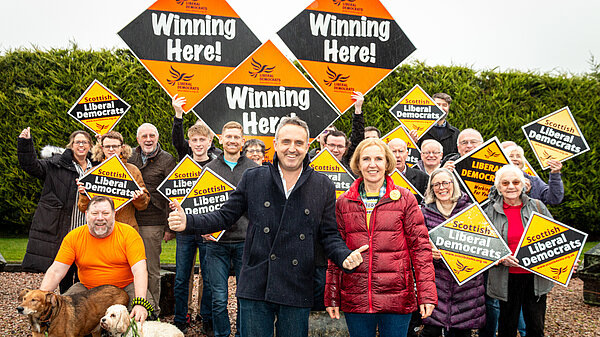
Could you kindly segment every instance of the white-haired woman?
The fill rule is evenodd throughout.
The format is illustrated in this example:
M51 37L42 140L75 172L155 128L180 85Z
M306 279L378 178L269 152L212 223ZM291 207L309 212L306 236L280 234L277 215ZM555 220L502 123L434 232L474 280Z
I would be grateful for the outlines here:
M549 160L548 163L550 170L548 184L545 183L541 178L524 173L525 181L525 188L527 193L531 198L538 199L546 204L552 205L556 205L562 202L564 195L564 188L561 176L562 163L556 160ZM517 166L522 170L524 169L524 152L523 148L517 145L506 147L505 151L512 163Z
M518 322L521 309L523 310L526 326L526 332L528 337L544 336L544 328L546 305L546 294L553 288L553 282L532 273L518 266L518 260L511 254L506 258L502 259L498 265L490 269L487 284L487 294L500 301L500 314L498 328L498 336L516 336ZM505 165L496 172L495 183L490 192L489 197L490 201L486 208L486 212L492 223L506 243L514 254L525 228L534 211L550 217L551 215L544 204L539 200L530 198L524 191L525 178L521 169L514 165Z

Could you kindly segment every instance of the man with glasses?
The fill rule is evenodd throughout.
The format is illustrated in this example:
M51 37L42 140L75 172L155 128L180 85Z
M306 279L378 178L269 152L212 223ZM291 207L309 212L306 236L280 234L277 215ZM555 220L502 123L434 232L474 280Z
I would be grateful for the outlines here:
M454 162L468 153L479 146L483 143L483 137L478 131L474 129L469 128L460 132L458 137L457 144L458 153L452 153L446 156L443 161L443 167L450 170L454 170Z
M421 145L421 158L414 167L422 171L428 175L430 175L433 171L441 166L441 161L443 157L443 146L437 141L433 139L428 139L423 141Z

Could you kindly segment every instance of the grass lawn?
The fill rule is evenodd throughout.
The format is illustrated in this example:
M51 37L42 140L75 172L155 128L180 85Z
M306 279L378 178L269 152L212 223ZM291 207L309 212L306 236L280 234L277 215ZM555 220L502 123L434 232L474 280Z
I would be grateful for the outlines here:
M20 263L24 256L26 249L28 238L0 238L0 252L9 263ZM176 240L172 240L167 243L163 242L162 244L161 263L166 264L175 264ZM584 252L592 248L600 242L598 241L585 242Z

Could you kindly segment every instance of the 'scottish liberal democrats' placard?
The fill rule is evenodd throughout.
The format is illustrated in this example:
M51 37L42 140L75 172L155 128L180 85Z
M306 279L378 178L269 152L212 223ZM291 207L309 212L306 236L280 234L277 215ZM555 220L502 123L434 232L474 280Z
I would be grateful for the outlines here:
M432 242L440 252L444 262L458 284L461 285L475 277L494 265L499 260L511 254L511 251L489 220L479 205L473 204L467 208L430 231L429 235Z
M416 130L418 139L424 134L440 120L445 117L446 114L424 90L417 84L388 111L403 125L409 130Z
M548 160L557 160L561 162L574 157L587 151L590 149L584 137L568 107L565 107L561 109L541 118L522 127L522 129L540 164L543 169L548 169Z
M380 138L387 144L394 138L398 138L404 141L407 145L408 156L405 162L409 167L415 166L420 159L420 151L419 149L409 136L405 128L401 124L387 134Z
M168 175L166 179L157 187L157 190L166 198L170 201L177 200L180 204L183 199L191 190L201 173L202 169L199 164L194 161L189 155L186 155Z
M236 188L226 180L221 177L209 168L205 168L202 172L190 191L185 197L181 204L186 214L206 214L218 210L228 200L230 195ZM218 241L225 231L221 231L210 234Z
M492 138L459 159L454 163L455 167L454 174L458 176L461 183L465 188L471 198L480 204L487 202L490 188L494 185L495 178L495 174L502 166L511 163L501 148L497 138Z
M587 234L536 212L534 212L526 227L515 254L520 266L549 280L565 286L567 286L572 275L574 265L582 251L587 238Z
M409 55L415 50L414 46L379 0L316 0L277 33L320 88L331 100L338 110L343 113L353 104L351 97L353 90L366 93L385 77Z
M120 98L109 89L97 80L94 80L68 112L69 115L82 124L92 130L95 134L102 135L112 130L118 122L129 109L130 105Z
M389 175L392 179L395 185L406 188L416 197L418 203L420 204L424 197L399 171L396 167L393 172Z
M323 149L314 157L309 165L316 171L324 174L334 183L336 192L336 199L347 190L348 190L355 179L333 155L328 149Z
M117 155L113 155L102 163L84 175L78 180L84 185L86 194L90 199L96 196L104 196L109 197L114 201L115 210L118 210L132 200L135 190L142 190Z

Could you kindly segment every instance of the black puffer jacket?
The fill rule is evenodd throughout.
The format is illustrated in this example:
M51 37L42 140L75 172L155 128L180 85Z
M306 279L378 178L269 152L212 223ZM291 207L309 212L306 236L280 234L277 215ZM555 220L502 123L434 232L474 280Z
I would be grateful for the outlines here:
M70 230L72 212L76 201L77 188L76 180L79 176L73 162L73 153L71 149L67 149L61 154L56 154L47 159L38 159L34 147L32 139L18 138L17 150L20 167L29 174L43 181L43 189L32 222L29 234L29 239L22 266L25 270L37 272L45 272L52 263L65 236Z

